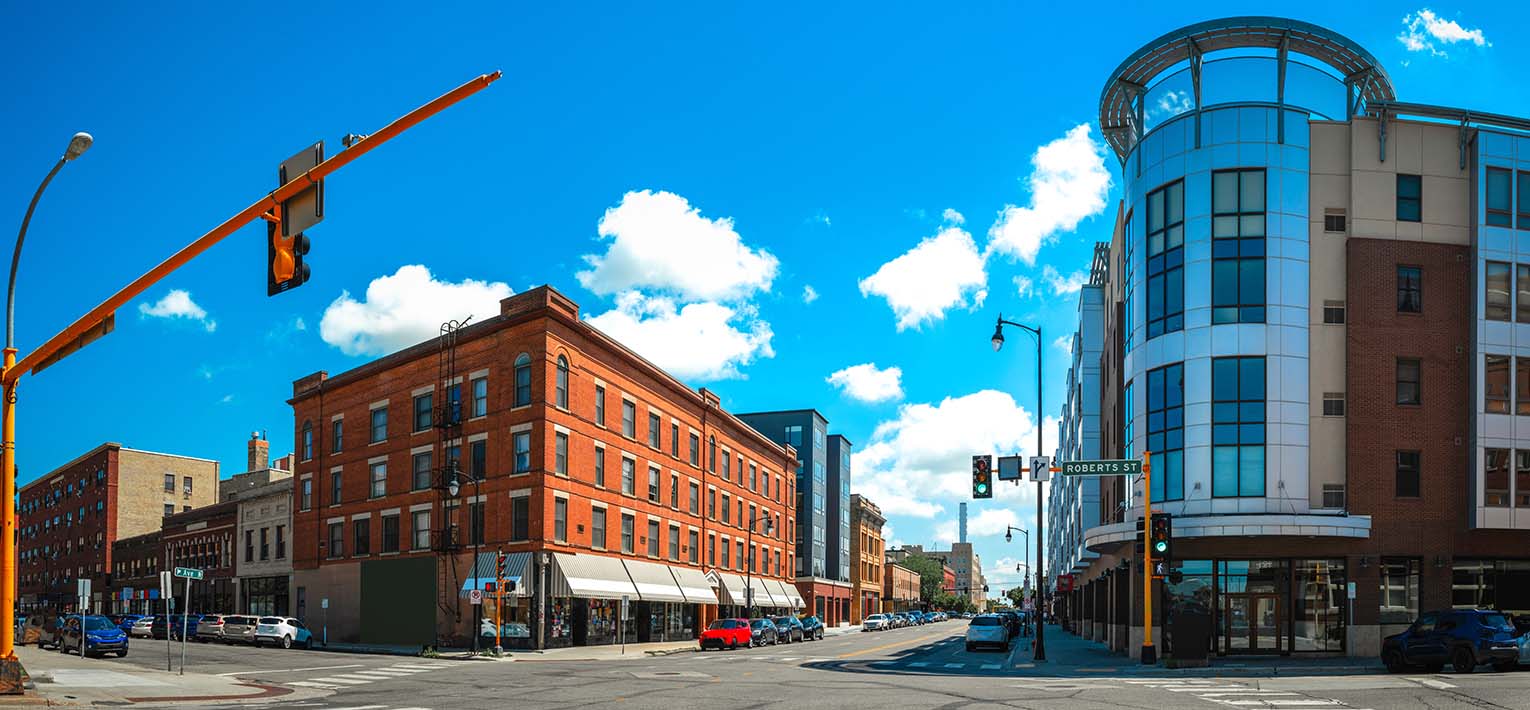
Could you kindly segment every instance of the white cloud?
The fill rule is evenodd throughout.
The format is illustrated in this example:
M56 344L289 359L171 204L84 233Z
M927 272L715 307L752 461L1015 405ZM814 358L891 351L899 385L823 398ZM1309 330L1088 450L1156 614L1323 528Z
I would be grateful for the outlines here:
M901 405L895 418L878 423L867 444L852 456L858 491L877 503L886 514L932 519L947 511L946 503L970 499L970 457L977 454L1030 454L1035 441L1035 418L1008 394L988 389L965 395L946 398L936 404L916 403ZM1034 486L997 485L995 500L980 505L1012 501L1022 510L1035 498ZM1055 446L1056 420L1048 418L1045 432L1049 445Z
M825 227L829 227L833 225L830 217L821 210L809 217L807 221L814 224L820 224Z
M986 297L987 276L984 259L970 234L958 226L960 215L948 210L946 225L934 236L926 238L906 253L882 265L874 274L859 281L862 296L877 295L885 298L897 317L897 331L921 327L924 323L941 320L948 309L955 307L980 307Z
M583 256L590 268L575 275L583 286L596 294L609 295L636 289L650 289L671 294L688 301L732 301L746 298L757 291L768 291L779 267L777 259L766 251L748 248L734 229L731 218L708 219L684 198L667 191L626 192L620 204L607 210L598 225L599 237L612 240L606 254Z
M819 298L818 292L810 285L805 285L801 297L803 304L811 304Z
M832 373L825 381L839 388L851 398L867 403L876 403L901 399L904 393L901 384L901 368L895 366L879 370L874 363L864 363L845 368Z
M1003 535L1009 526L1020 527L1020 515L1012 508L988 508L980 510L973 514L969 505L968 534L969 542L982 538L991 538ZM938 541L949 543L959 541L959 520L948 520L937 525L934 534Z
M1034 293L1034 282L1030 277L1024 276L1014 276L1013 281L1016 288L1017 295L1022 298L1028 297Z
M1170 90L1164 92L1159 98L1154 108L1149 108L1148 113L1157 120L1163 120L1190 111L1194 109L1194 101L1193 94L1188 91L1180 91Z
M346 290L325 309L319 328L322 340L349 355L376 355L389 353L437 336L444 321L472 316L478 321L498 314L500 301L513 293L506 283L468 279L455 283L437 280L425 265L403 265L394 274L377 277L367 287L364 300L356 301Z
M235 397L232 394L227 394L220 399L220 403L231 403Z
M1060 296L1078 293L1084 285L1088 284L1088 276L1082 271L1077 270L1065 277L1060 274L1052 265L1046 265L1043 269L1043 279L1047 281L1056 296Z
M1448 57L1448 53L1439 46L1465 42L1481 47L1492 47L1491 43L1486 40L1482 29L1467 29L1455 21L1443 19L1427 7L1416 12L1405 15L1402 21L1404 28L1397 38L1409 52L1428 52L1431 56Z
M173 289L158 301L152 304L140 303L138 309L142 317L151 317L171 319L181 318L199 323L210 333L215 331L217 324L202 307L195 303L188 291L181 289Z
M739 368L757 359L775 356L770 344L772 333L769 324L759 319L751 306L735 307L713 302L692 303L681 306L671 298L646 296L635 290L618 295L615 309L585 320L672 374L683 379L717 380L741 377Z
M1060 336L1055 339L1053 343L1053 346L1071 355L1072 351L1073 337L1069 335L1067 336Z
M942 219L949 224L960 225L965 223L965 217L959 212L952 208L946 208L942 213Z
M1065 135L1038 148L1032 156L1032 171L1027 180L1031 202L1026 206L1006 205L989 231L988 252L999 252L1032 265L1042 245L1056 239L1059 234L1074 230L1080 221L1104 210L1111 179L1105 164L1105 146L1092 138L1090 125L1086 123L1070 129Z

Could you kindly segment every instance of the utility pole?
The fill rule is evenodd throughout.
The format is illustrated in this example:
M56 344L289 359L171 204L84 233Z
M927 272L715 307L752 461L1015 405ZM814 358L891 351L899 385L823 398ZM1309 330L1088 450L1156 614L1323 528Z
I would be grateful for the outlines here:
M1143 548L1144 552L1143 563L1143 600L1144 638L1141 650L1141 664L1154 665L1157 661L1157 653L1153 641L1152 587L1153 573L1152 545L1149 539L1150 525L1152 517L1151 494L1151 451L1144 452L1143 476L1144 480L1144 512L1142 520Z

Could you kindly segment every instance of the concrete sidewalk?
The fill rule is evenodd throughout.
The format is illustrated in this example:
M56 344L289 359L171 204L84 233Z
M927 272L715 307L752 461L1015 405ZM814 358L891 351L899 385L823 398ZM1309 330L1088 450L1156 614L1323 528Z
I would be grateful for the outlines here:
M1117 674L1175 675L1262 676L1384 673L1385 669L1376 657L1237 656L1209 658L1209 666L1190 668L1168 668L1162 660L1156 665L1144 665L1124 654L1111 651L1103 643L1086 640L1055 625L1048 625L1045 630L1046 661L1033 662L1034 636L1015 639L1025 647L1015 655L1015 669L1045 675L1076 675Z
M155 705L202 705L213 702L269 701L273 699L294 700L321 696L319 692L247 683L235 678L192 672L183 674L157 669L148 669L112 658L85 658L18 646L16 652L36 688L18 702L24 707L87 706L99 704L151 703Z

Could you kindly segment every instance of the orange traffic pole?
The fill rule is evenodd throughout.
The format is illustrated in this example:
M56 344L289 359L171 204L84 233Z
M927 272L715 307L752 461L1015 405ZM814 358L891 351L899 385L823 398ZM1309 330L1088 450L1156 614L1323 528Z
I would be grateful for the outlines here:
M117 309L242 227L276 209L284 202L372 149L466 97L480 91L502 75L497 71L479 76L403 116L300 175L211 230L135 280L17 362L15 348L5 348L0 378L0 438L0 525L5 550L0 550L0 694L21 692L20 667L15 661L14 634L17 589L15 554L15 440L14 431L15 389L21 375L31 372L113 315Z

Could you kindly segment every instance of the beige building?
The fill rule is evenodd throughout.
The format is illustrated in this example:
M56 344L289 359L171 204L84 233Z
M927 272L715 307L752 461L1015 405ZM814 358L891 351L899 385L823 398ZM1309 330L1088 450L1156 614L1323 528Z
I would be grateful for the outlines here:
M268 457L268 441L253 432L248 443L247 472L233 476L220 484L220 498L225 501L237 501L236 564L236 609L243 613L269 615L292 615L292 560L291 551L293 479L290 469L291 456L278 459L273 466Z
M859 624L866 615L877 613L882 609L884 548L882 534L885 518L877 505L859 494L852 494L850 498L850 547L852 598L850 624Z
M967 597L979 611L986 610L986 581L983 575L980 558L971 543L955 542L949 550L927 550L919 545L904 545L903 554L914 553L939 560L952 569L955 576L954 585L956 594Z

